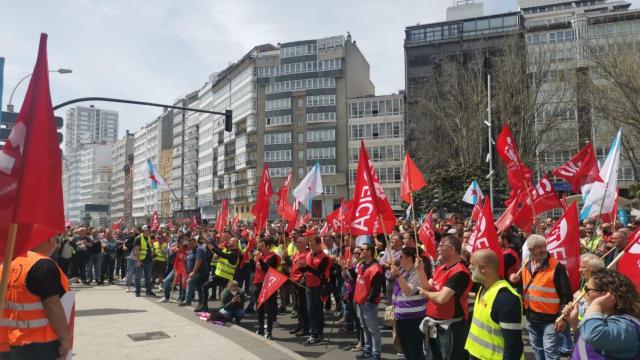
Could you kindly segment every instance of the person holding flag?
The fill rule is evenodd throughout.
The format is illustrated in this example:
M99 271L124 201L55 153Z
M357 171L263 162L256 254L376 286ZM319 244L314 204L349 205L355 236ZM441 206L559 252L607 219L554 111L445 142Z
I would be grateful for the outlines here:
M526 245L530 252L530 258L523 270L522 276L513 273L510 277L510 283L516 283L522 280L524 296L524 305L530 342L533 348L536 360L560 360L560 332L564 331L568 324L566 321L556 323L556 319L564 306L572 301L572 294L569 277L565 266L547 251L547 242L544 236L533 234L527 238Z
M470 273L466 266L461 261L461 240L454 235L449 234L442 238L437 250L440 266L436 268L433 279L428 279L420 260L416 265L420 279L420 295L428 301L426 315L420 327L427 339L429 352L433 359L462 359L465 355L464 345L467 335L468 303L467 298L472 285Z
M273 338L272 332L273 324L276 320L277 312L277 300L275 292L268 297L264 302L264 304L260 304L258 300L261 293L266 274L271 267L274 271L279 267L280 259L276 254L270 250L265 238L260 238L257 243L257 250L253 255L253 264L255 268L254 276L253 280L254 288L253 292L257 306L258 326L257 334L263 336L267 339L272 340ZM265 331L265 314L267 318L266 334Z
M323 250L321 244L321 238L313 233L309 234L305 234L307 237L310 251L306 253L306 258L301 269L304 273L304 283L307 288L306 293L306 300L310 326L310 336L304 343L304 345L313 345L322 341L324 334L324 316L323 305L321 297L322 286L326 284L329 278L330 264L330 259Z

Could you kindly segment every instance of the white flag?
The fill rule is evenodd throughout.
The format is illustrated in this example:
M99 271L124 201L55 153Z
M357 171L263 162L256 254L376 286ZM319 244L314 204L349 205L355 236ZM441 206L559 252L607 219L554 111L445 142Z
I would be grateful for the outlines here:
M617 192L618 174L621 149L621 128L617 134L611 146L605 161L601 168L599 174L603 181L597 181L592 184L588 194L585 199L580 215L581 220L602 214L610 213L614 207Z
M293 193L296 200L303 204L307 207L309 207L308 202L315 197L323 193L323 186L321 177L320 172L319 164L317 162L312 169L294 190Z
M474 205L479 201L477 200L484 198L484 196L476 180L473 180L466 192L462 200L464 202Z
M157 190L161 192L170 191L170 187L163 178L158 172L156 168L150 159L147 159L147 161L135 169L142 177L149 180L150 185L152 189Z

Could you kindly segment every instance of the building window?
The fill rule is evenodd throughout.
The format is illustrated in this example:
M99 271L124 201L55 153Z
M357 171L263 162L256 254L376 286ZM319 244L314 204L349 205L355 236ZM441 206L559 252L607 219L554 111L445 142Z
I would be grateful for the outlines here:
M319 130L307 131L307 141L310 142L331 141L335 141L335 129L328 129L324 130Z
M335 147L328 147L326 148L311 148L307 149L307 159L309 160L322 159L331 159L335 158Z
M321 175L335 175L336 173L336 165L321 165L319 166ZM307 166L307 172L310 172L313 168L313 166L309 166L308 168ZM353 170L354 172L356 171L354 170Z
M286 132L284 133L273 133L265 134L264 137L264 141L265 145L278 144L287 144L292 142L291 136L291 132Z
M323 191L325 195L336 195L337 193L337 186L335 185L324 185L323 187Z
M303 144L304 142L304 133L298 133L298 142L299 144Z
M286 125L290 125L291 123L291 115L284 115L286 116L282 116L268 117L266 119L266 125L267 127L272 126Z
M297 174L298 172L298 178L301 179L303 178L305 174L304 173L304 168L298 168L297 171L298 169Z
M276 151L265 151L264 156L265 162L286 161L291 161L291 150L278 150Z
M304 99L298 99L298 108L304 108Z
M298 126L303 126L305 122L305 116L303 115L298 115L297 118Z
M299 161L303 161L304 159L304 150L299 150L298 153L298 159Z
M292 169L289 167L284 167L280 168L269 168L269 173L270 177L276 178L280 178L288 176L289 172Z
M308 96L307 99L307 105L308 107L317 106L328 106L335 105L336 103L336 95L318 95L314 96Z
M307 122L311 123L318 122L335 122L336 120L336 113L334 112L330 112L326 113L311 113L307 114Z

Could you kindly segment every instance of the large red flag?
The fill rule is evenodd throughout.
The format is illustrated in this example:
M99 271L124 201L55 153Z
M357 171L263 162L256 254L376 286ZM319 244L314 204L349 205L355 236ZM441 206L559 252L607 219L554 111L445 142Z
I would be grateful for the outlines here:
M250 212L256 217L255 222L257 225L257 234L266 227L267 220L269 213L270 200L273 193L270 177L267 164L265 162L259 184L256 201Z
M123 222L123 218L120 218L118 221L113 224L112 225L111 229L113 230L111 231L115 231L119 230Z
M156 231L159 229L160 223L158 215L156 211L154 211L154 213L152 215L150 227L150 230L155 231Z
M625 249L625 253L619 261L617 265L617 271L626 276L635 284L636 288L640 291L640 228L629 235L629 242Z
M278 191L277 210L279 215L286 219L289 219L292 208L288 203L288 199L289 189L291 184L292 178L292 173L290 170L289 173L285 180L285 181Z
M538 214L557 208L562 208L562 204L555 191L549 178L545 175L540 181L536 187L530 189L530 196L528 196L526 190L516 190L514 198L509 199L506 203L508 207L496 223L500 232L514 224L522 230L529 233L534 223L534 215L533 211ZM530 202L533 201L533 210Z
M507 169L508 180L512 189L517 190L524 190L528 187L526 184L531 182L532 172L522 161L518 151L509 126L505 124L496 141L496 148L498 153L504 162Z
M576 193L580 191L581 186L598 181L603 181L600 176L596 157L592 143L588 142L576 155L574 155L570 160L559 167L553 170L553 174L557 177L567 180L572 186L572 191Z
M234 234L237 234L238 230L239 221L240 219L238 214L236 214L233 219L232 222L232 229Z
M432 259L437 260L437 248L434 229L432 209L424 220L418 231L418 235L425 248L426 252Z
M65 224L61 177L62 176L61 153L53 111L49 86L47 55L47 34L41 34L37 61L19 114L8 138L0 153L0 258L4 257L8 238L10 224L17 224L17 233L14 251L14 257L23 253L56 235L64 232Z
M498 255L499 263L499 273L502 278L504 271L504 267L502 254L502 250L500 246L491 208L491 203L489 199L485 198L482 212L477 222L469 240L468 245L469 252L472 253L477 250L486 249L491 249Z
M577 202L574 202L549 232L546 238L548 252L560 262L564 264L568 273L572 290L574 292L578 290L580 283L579 263L580 261L580 244L579 221L577 206Z
M221 235L225 228L228 223L228 217L229 213L228 204L228 199L224 199L222 202L221 209L217 217L215 225L215 229L217 232L219 237Z
M342 230L342 224L340 220L340 213L342 210L342 208L338 208L332 212L326 217L326 221L330 228L337 232L341 232Z
M419 190L427 184L422 174L410 157L408 151L405 155L404 161L402 169L401 188L401 197L403 201L407 203L411 203L411 193Z
M376 230L376 221L379 221L380 215L383 219L383 225L378 224L385 232L390 233L395 225L396 219L388 200L378 179L363 142L361 142L358 167L356 173L356 181L353 200L345 218L345 221L350 228L352 235L362 235L373 234Z
M264 279L260 293L257 300L257 309L259 309L270 297L274 295L277 290L288 280L288 277L280 272L271 267L270 266Z

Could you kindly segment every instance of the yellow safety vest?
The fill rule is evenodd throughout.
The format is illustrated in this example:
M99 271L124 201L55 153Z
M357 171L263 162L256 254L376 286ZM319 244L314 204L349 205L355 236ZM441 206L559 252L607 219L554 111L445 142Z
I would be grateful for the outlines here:
M153 243L154 253L154 260L165 262L167 261L167 258L165 254L164 250L166 250L168 245L165 243L160 244L159 242L155 242Z
M151 246L147 241L141 233L140 238L140 245L139 260L142 261L146 258L147 247L151 247Z
M271 251L275 253L281 260L283 256L283 246L281 245L277 245L279 246L272 246ZM283 267L284 261L280 261L279 266L278 264L277 270L281 272L283 271Z
M297 247L292 243L290 243L287 248L287 253L290 258L298 253Z
M465 349L473 356L480 359L498 359L502 358L504 347L504 341L499 323L494 322L491 317L491 311L493 307L493 303L498 293L501 289L506 288L520 299L519 295L507 281L503 280L499 280L483 293L481 288L478 294L483 294L481 298L476 299L472 322L465 346ZM522 306L520 305L518 310L522 311ZM524 352L520 358L524 360ZM521 326L520 323L514 326Z
M227 259L220 257L217 262L217 264L215 272L215 276L217 276L228 280L232 280L234 276L236 267L238 265L239 257L235 264L231 264ZM221 251L224 253L230 253L231 251L225 249Z

